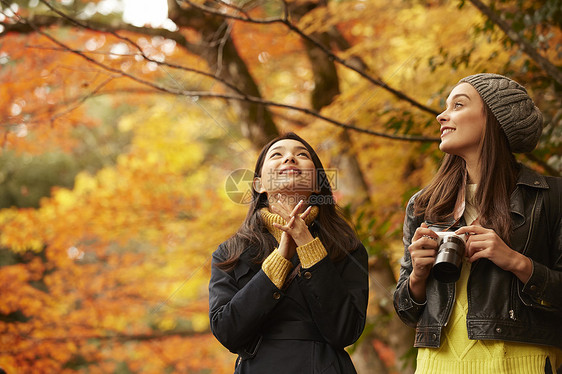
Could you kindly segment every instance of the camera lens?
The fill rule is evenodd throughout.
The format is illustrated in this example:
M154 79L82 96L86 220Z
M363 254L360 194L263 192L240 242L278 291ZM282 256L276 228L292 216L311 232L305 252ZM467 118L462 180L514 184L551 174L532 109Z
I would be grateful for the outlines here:
M465 250L465 244L464 240L453 232L439 232L440 242L437 254L433 268L433 274L436 279L441 282L446 283L456 282L459 278L462 265L462 260Z

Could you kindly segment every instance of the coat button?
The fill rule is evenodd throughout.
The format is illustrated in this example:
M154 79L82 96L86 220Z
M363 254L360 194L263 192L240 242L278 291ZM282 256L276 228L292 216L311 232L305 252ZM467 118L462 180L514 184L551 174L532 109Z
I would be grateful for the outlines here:
M538 185L541 183L539 181L535 181L534 184L534 185Z
M273 298L276 300L280 299L281 295L279 292L274 292L273 294Z
M498 327L498 328L495 329L496 333L501 334L502 330L502 329Z
M303 274L304 278L309 279L311 279L312 275L311 272L307 271Z
M530 288L531 291L536 291L537 287L536 285L531 285Z
M437 340L437 335L436 334L432 334L432 338L434 342L435 341Z

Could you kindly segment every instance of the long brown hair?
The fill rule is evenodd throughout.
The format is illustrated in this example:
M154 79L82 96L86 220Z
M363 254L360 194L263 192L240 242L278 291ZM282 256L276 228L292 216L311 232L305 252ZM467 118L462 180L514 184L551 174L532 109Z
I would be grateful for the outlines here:
M479 215L479 223L484 227L492 229L507 243L509 243L512 223L510 213L510 196L515 188L518 168L515 158L510 150L507 138L501 129L500 124L484 101L483 104L486 120L485 131L480 146L480 161L481 175L476 194L476 202ZM422 216L425 220L437 222L444 222L453 220L453 211L459 189L467 173L465 160L456 155L446 154L438 171L433 179L416 199L414 206L416 215Z
M336 205L330 185L324 168L317 154L309 143L294 133L290 132L274 139L264 146L257 159L254 172L254 177L260 177L266 154L273 144L281 140L290 139L298 141L304 145L310 154L316 170L316 185L320 192L314 192L309 199L309 205L315 205L319 207L318 215L310 227L317 235L326 249L331 260L335 262L344 258L350 252L356 249L361 244L354 230L343 217L340 208ZM226 260L216 265L220 268L229 272L235 267L244 251L252 248L253 261L259 265L270 254L277 245L275 238L269 233L261 217L260 209L268 206L267 193L260 193L252 188L252 198L246 218L236 233L225 242L228 253Z

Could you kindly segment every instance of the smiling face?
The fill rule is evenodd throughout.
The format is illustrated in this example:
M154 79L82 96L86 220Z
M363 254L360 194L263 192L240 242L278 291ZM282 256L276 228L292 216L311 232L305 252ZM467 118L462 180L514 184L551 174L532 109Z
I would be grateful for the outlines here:
M467 83L461 83L454 88L447 99L447 109L436 117L440 124L441 140L439 148L444 152L462 157L466 162L479 160L481 143L485 132L486 118L483 101L474 87Z
M260 175L255 181L254 186L258 192L270 195L276 193L280 193L293 195L296 194L308 196L313 192L315 184L315 166L310 153L306 147L299 141L292 139L283 139L276 142L270 147L266 153Z

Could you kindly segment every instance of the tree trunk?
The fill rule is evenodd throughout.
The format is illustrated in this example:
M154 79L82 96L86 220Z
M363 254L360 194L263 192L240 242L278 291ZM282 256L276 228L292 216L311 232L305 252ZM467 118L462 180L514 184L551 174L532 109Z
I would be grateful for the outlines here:
M390 369L400 370L402 366L399 359L411 349L413 340L413 330L403 324L394 311L391 292L395 288L396 281L387 257L378 257L370 261L374 265L369 268L372 290L370 304L373 309L381 311L375 320L386 321L383 325L374 327L363 339L353 354L353 360L359 373L388 373ZM337 139L337 144L329 145L342 151L331 161L331 166L338 169L337 190L349 199L352 212L363 204L369 204L370 197L368 185L353 150L352 140L347 130L342 130ZM311 43L304 43L314 75L315 83L315 88L311 95L311 102L314 109L318 111L323 107L329 105L339 93L339 80L334 62L326 57L325 53ZM381 356L372 343L376 340L383 342L393 351L396 358L395 363L389 368ZM308 12L323 4L309 2L290 9L292 17L297 20L301 18ZM334 36L327 33L310 35L324 45L329 46ZM338 33L336 43L341 47L345 39ZM407 368L403 373L411 373Z
M246 64L239 55L231 37L229 23L225 18L191 7L180 7L175 0L168 0L168 14L170 19L175 22L178 27L190 28L199 33L201 37L200 46L188 45L181 46L205 59L210 69L214 72L216 76L236 86L243 94L260 98L262 97L259 88L250 73ZM279 133L268 107L238 99L231 104L235 109L240 120L242 134L247 138L259 149Z

